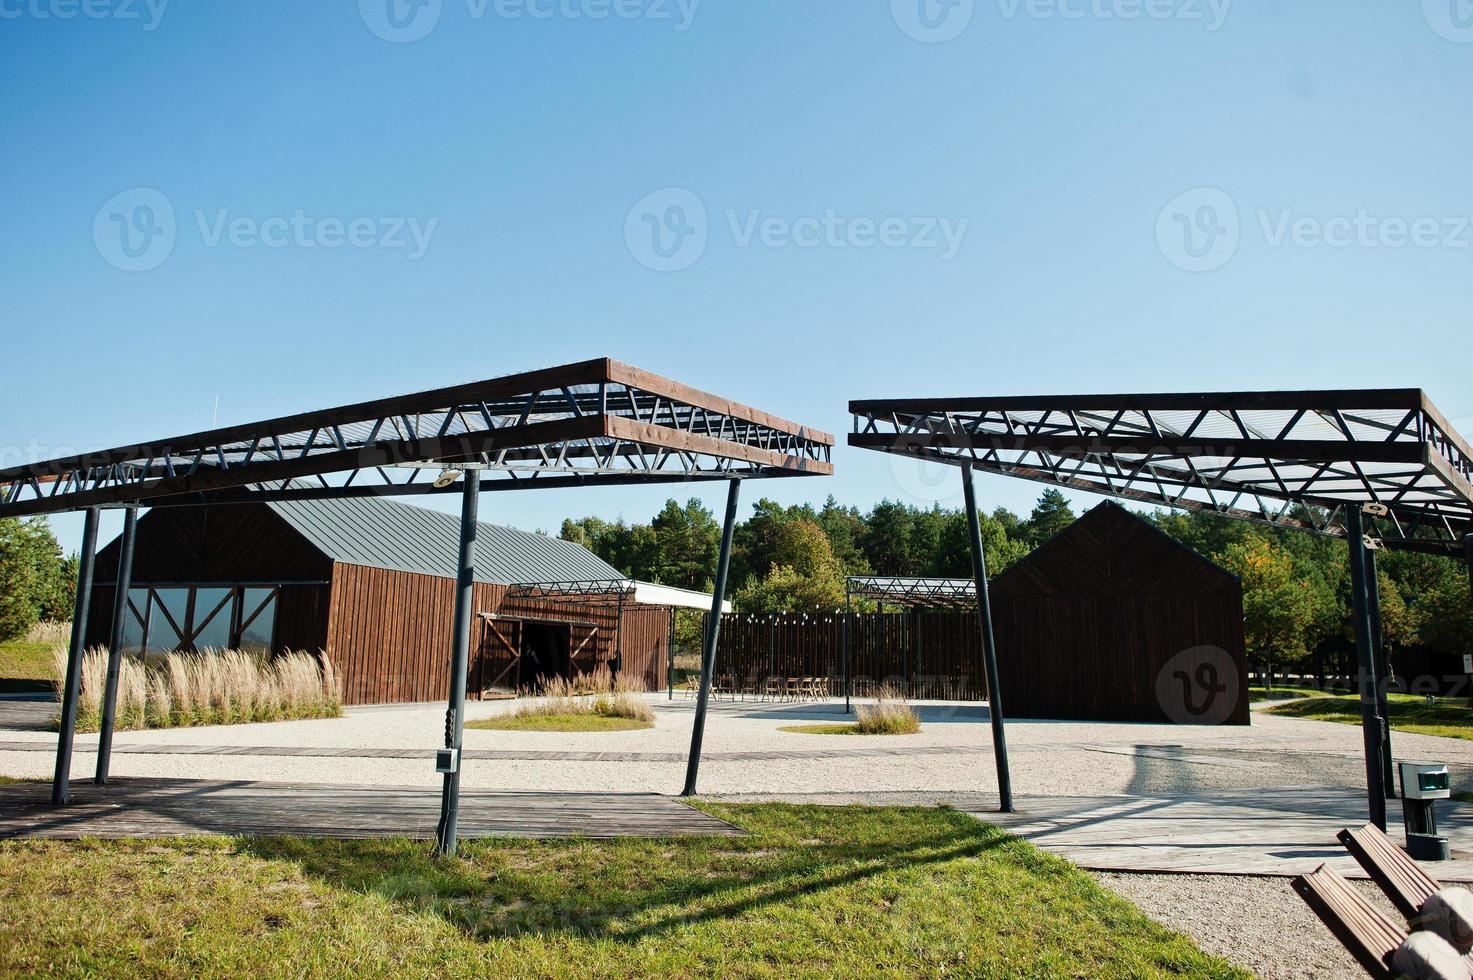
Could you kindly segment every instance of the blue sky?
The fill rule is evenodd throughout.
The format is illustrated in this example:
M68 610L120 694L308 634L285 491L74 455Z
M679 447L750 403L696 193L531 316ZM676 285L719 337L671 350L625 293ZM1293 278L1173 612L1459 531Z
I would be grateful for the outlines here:
M0 442L6 463L204 428L226 424L607 354L842 435L848 398L919 395L1421 385L1465 431L1473 427L1473 390L1466 384L1472 291L1473 7L1467 0L955 0L426 0L194 2L171 0L0 0L0 56L8 85L0 106L0 318L6 341L0 388ZM565 514L647 519L672 490L656 487L495 495L482 506L486 519L554 531ZM881 457L838 449L833 480L777 481L747 490L790 502L833 495L864 507L886 496L925 502L916 481ZM987 477L982 500L1026 511L1041 487ZM643 214L665 223L662 258ZM62 518L57 531L74 547L78 522Z

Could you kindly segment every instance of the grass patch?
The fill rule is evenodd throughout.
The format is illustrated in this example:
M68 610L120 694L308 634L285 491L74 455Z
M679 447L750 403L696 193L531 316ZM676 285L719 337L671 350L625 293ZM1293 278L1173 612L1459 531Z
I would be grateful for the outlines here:
M778 730L784 732L804 734L829 735L873 735L910 734L915 732L919 727L908 732L899 732L884 730L866 730L858 723L827 723L802 725L782 726Z
M0 974L297 976L311 974L670 977L888 976L1247 977L1102 888L1078 868L954 810L702 804L703 809L747 828L751 837L642 840L472 841L462 845L462 860L436 861L426 842L253 839L173 841L3 841L0 850Z
M0 693L29 693L55 691L52 663L54 649L52 644L26 638L0 644Z
M1425 697L1393 693L1388 696L1388 721L1391 728L1404 732L1467 739L1473 739L1473 711L1465 700L1435 699L1430 705ZM1296 701L1266 709L1274 714L1357 725L1361 724L1360 702L1357 696L1318 697Z
M861 705L856 708L857 734L878 735L916 734L920 729L919 719L899 689L886 685L881 685L875 703Z
M575 714L506 715L466 723L466 729L545 732L606 732L651 729L654 723L631 718L588 713Z
M856 735L863 734L856 723L828 723L826 724L816 724L780 726L778 731L791 733L825 735Z
M214 651L198 654L172 653L147 666L133 655L122 658L118 680L116 730L123 730L340 717L342 708L335 671L327 657L296 653L269 658L239 651ZM98 731L108 657L105 649L92 649L83 655L76 727L79 732ZM64 647L54 650L53 678L64 677L67 656Z
M1250 700L1254 702L1286 700L1327 696L1337 696L1343 693L1352 693L1343 688L1319 689L1315 688L1290 685L1276 685L1270 690L1260 686L1249 686Z
M640 696L646 690L642 678L623 675L615 678L605 665L600 665L592 674L579 673L573 678L539 678L540 699L520 702L510 713L475 723L468 723L466 727L500 730L551 731L613 731L652 728L656 717L653 707Z

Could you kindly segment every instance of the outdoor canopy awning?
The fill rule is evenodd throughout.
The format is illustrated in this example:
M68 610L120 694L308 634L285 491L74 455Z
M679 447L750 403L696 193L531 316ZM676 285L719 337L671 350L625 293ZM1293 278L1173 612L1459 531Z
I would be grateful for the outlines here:
M709 611L713 606L714 596L708 593L628 579L578 581L515 584L508 589L507 599L551 599L563 603L601 605L621 601L630 604ZM727 614L732 611L731 602L724 600L722 611Z
M913 608L948 609L975 609L977 605L976 584L970 579L862 576L847 578L846 593L848 597L871 599L885 603Z
M1344 536L1346 508L1368 505L1388 547L1452 553L1473 526L1473 449L1418 388L1366 390L922 398L851 401L854 426L849 445L924 459L970 464L974 469L1089 491L1150 504L1209 511L1232 517Z
M575 486L831 474L833 436L605 357L570 365L0 469L0 518L53 513L98 506L186 504L460 492L452 480L437 480L444 470L478 469L484 478L483 491Z

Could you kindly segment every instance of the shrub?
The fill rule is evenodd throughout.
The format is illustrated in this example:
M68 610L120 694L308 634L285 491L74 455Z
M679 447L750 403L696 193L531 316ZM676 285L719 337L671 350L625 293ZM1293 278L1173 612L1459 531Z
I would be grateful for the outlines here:
M919 719L898 688L884 684L879 690L876 703L872 705L862 705L857 708L857 730L865 734L913 734L920 730Z
M132 655L123 657L120 667L115 728L119 730L338 717L342 711L337 679L329 658L300 653L268 658L238 651L170 654L152 666ZM83 657L77 723L78 731L96 731L99 726L108 655L104 648L88 650ZM66 649L60 646L55 652L55 671L59 686L66 672Z
M607 666L600 663L591 674L580 673L571 678L539 678L540 700L519 703L512 713L514 717L591 714L624 718L650 723L655 719L653 708L639 696L647 690L642 677L621 673L616 679Z

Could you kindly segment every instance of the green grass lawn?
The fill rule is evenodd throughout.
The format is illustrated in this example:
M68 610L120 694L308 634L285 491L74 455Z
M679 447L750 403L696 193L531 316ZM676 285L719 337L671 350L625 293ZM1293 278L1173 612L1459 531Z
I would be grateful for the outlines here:
M53 648L48 644L28 643L23 640L0 643L0 693L36 692L55 690L52 678Z
M1430 706L1422 696L1390 694L1388 698L1389 724L1395 731L1469 739L1473 739L1473 711L1466 700L1438 699ZM1265 709L1275 714L1358 725L1361 721L1359 697L1347 696L1315 697Z
M0 856L0 974L297 976L312 974L604 977L1026 976L1031 977L1247 977L1146 917L1073 866L958 812L944 809L702 804L702 809L747 828L751 837L610 841L480 841L463 844L461 861L438 862L425 842L280 839L206 839L182 841L3 841Z
M784 726L779 727L778 731L806 734L839 735L891 734L888 733L863 732L856 723L832 723L830 724L819 724Z
M630 718L585 713L581 714L558 714L497 717L465 723L466 729L546 732L603 732L636 730L652 728L652 723Z
M1339 694L1344 689L1328 690L1290 685L1275 685L1271 691L1261 686L1254 685L1249 688L1250 700L1256 702L1274 700L1283 700Z

